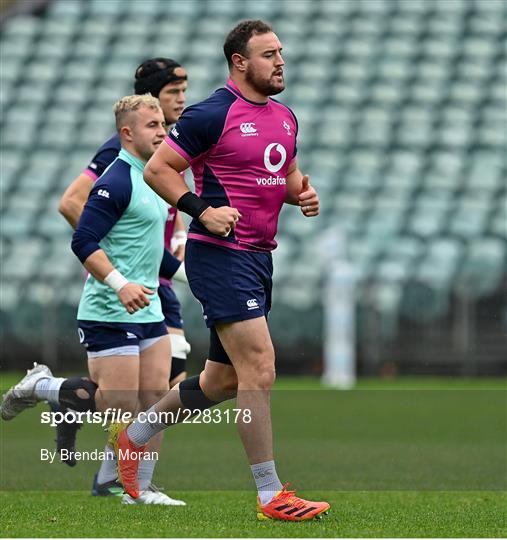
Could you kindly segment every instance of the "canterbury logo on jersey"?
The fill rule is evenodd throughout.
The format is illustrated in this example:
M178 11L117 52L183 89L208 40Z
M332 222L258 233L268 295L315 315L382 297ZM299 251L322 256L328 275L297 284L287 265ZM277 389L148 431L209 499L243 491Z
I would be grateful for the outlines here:
M110 195L108 191L104 189L99 189L97 193L99 196L110 199Z
M248 309L248 310L257 309L259 308L258 301L255 299L250 299L246 302Z
M247 122L249 123L244 123L240 124L240 131L242 132L242 136L256 136L258 135L257 130L255 127L255 123L251 122Z

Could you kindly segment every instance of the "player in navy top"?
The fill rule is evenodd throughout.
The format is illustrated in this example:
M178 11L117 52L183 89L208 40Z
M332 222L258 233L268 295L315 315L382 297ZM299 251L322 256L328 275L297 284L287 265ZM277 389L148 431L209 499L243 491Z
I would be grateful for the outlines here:
M229 65L230 77L226 85L206 100L188 108L146 166L144 180L167 201L193 217L186 254L186 270L192 292L202 304L204 318L211 332L209 359L200 375L183 381L149 410L154 412L205 409L237 393L237 408L250 413L238 417L238 427L258 491L257 517L297 521L318 517L329 509L329 503L306 501L287 491L278 478L274 463L270 409L270 391L275 378L275 357L267 322L271 302L272 274L271 250L276 247L275 238L279 213L284 203L298 205L305 217L319 215L319 198L308 177L298 169L296 154L297 121L291 110L270 97L284 90L282 46L271 27L262 21L244 21L230 32L224 45L224 52ZM135 450L143 447L151 436L168 426L135 421L117 434L118 448ZM124 487L134 498L137 493L136 460L118 458L118 466ZM194 175L197 193L191 193L179 173L190 165Z

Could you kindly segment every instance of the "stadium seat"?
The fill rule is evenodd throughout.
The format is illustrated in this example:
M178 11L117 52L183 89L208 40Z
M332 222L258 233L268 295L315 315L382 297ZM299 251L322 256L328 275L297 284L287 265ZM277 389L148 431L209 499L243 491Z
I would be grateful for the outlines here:
M489 232L496 235L501 238L507 238L507 205L505 201L500 201L498 208L494 214L489 228Z
M489 295L498 287L505 272L507 249L507 243L505 238L482 238L474 240L471 244L466 258L458 276L458 286L468 294L475 297Z
M275 259L276 300L288 314L312 312L312 324L319 325L315 314L322 292L323 257L316 249L318 237L337 226L348 234L348 252L360 279L359 309L369 302L382 314L382 333L390 340L403 318L427 321L445 316L452 307L448 300L457 287L479 300L496 292L505 278L507 230L505 144L505 75L499 67L505 62L505 4L498 0L351 0L329 1L298 0L227 2L216 0L73 1L53 0L40 16L15 16L3 23L0 43L2 54L0 158L2 170L1 264L8 272L0 285L4 310L13 310L15 299L8 289L32 280L31 301L36 302L52 275L66 284L61 301L76 305L82 286L82 268L69 250L70 228L56 210L63 189L85 168L98 146L115 132L111 106L120 97L132 92L132 73L146 56L170 56L183 62L189 74L188 102L198 101L223 84L227 72L221 48L225 30L247 16L265 17L273 23L285 49L287 88L279 98L293 108L299 120L298 160L322 198L322 213L318 219L304 219L296 208L283 209ZM182 291L184 308L196 303L188 292ZM25 262L19 244L30 236Z
M104 2L100 0L90 0L89 5L89 12L95 15L99 15L103 17L108 16L112 18L116 18L123 10L123 4L122 0L109 0L108 2Z

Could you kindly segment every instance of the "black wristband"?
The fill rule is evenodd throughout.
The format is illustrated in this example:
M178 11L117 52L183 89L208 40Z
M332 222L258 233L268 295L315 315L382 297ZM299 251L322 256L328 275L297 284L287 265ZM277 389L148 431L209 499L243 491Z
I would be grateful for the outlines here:
M195 218L195 219L199 219L201 215L210 205L204 200L193 193L189 191L182 195L177 202L177 208L182 211Z

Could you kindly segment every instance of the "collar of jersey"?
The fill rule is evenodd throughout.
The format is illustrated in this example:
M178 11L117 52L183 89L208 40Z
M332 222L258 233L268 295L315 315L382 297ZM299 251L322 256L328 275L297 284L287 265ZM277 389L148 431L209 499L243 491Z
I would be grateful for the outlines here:
M145 166L145 162L136 157L123 148L122 147L120 151L118 157L132 166L133 166L141 172L143 172Z
M250 100L245 97L230 77L227 81L226 86L227 89L245 101L251 104L256 106L263 107L267 106L269 102L269 98L268 97L268 101L261 103Z

